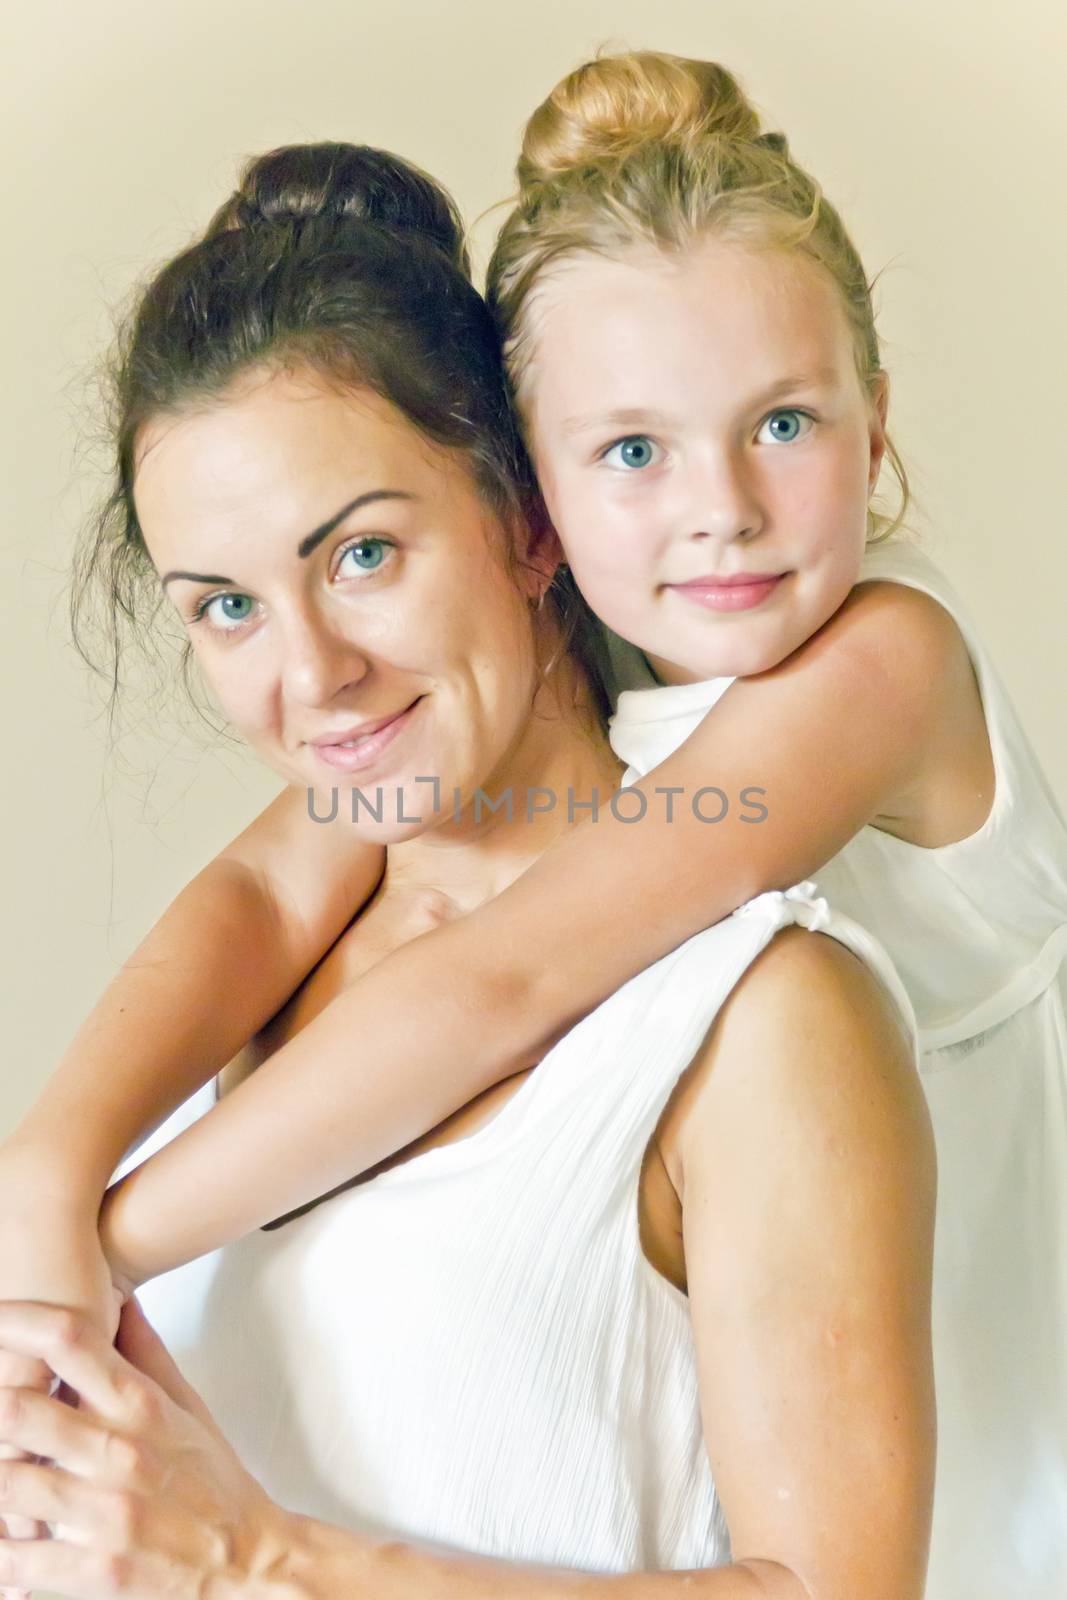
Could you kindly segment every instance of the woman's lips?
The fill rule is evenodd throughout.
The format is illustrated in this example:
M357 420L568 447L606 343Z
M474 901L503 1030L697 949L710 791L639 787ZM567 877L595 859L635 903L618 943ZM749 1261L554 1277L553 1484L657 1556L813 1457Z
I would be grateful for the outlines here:
M378 726L373 733L360 737L358 742L349 747L341 744L320 744L308 746L327 764L336 770L348 773L361 771L373 765L383 753L408 727L423 697L421 696L407 708L388 721Z
M769 597L788 573L742 575L732 579L698 578L687 583L668 586L690 601L705 608L725 612L745 611L760 605Z

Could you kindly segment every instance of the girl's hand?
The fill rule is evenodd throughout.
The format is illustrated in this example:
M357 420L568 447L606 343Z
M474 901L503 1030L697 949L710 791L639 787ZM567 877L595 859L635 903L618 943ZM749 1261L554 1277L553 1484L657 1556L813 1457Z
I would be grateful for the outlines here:
M98 1228L100 1194L65 1183L55 1174L52 1162L13 1148L0 1147L0 1300L35 1301L67 1307L83 1313L111 1341L117 1332L120 1308L136 1286L119 1266L113 1269L105 1255Z
M140 1600L201 1600L204 1593L262 1593L298 1539L299 1518L280 1509L246 1471L144 1317L134 1298L123 1307L116 1350L92 1322L76 1312L35 1304L0 1304L0 1344L28 1359L44 1362L78 1398L76 1406L37 1392L0 1392L0 1440L55 1464L46 1467L17 1461L0 1470L0 1512L58 1524L53 1540L0 1541L0 1584L53 1591L74 1600L93 1600L120 1595Z

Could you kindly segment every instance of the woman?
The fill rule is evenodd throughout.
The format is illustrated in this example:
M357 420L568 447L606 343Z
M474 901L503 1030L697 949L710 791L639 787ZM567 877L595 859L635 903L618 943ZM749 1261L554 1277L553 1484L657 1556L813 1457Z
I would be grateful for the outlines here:
M904 1033L910 1007L880 950L802 887L762 897L637 975L529 1069L486 1094L339 1195L216 1258L203 1312L177 1278L149 1292L161 1311L185 1290L190 1371L268 1495L316 1522L265 1518L297 1561L282 1592L565 1593L577 1572L631 1573L634 1594L695 1585L712 1596L921 1595L933 1464L929 1300L932 1169L928 1124ZM326 953L303 946L305 982L256 1040L251 1065L302 1030L342 986L432 921L461 915L512 882L619 771L598 723L596 690L547 594L555 548L526 504L488 317L459 270L455 231L421 179L392 159L328 149L254 167L214 231L151 287L127 363L125 444L147 555L193 633L202 670L234 727L293 786L319 770L374 778L385 806L359 830L389 845L383 877L366 908ZM4 1579L82 1593L165 1593L159 1562L196 1542L203 1482L156 1471L170 1440L157 1409L142 1423L104 1399L90 1451L110 1428L136 1441L87 1467L54 1400L29 1395L7 1428L7 1442L60 1460L57 1468L9 1466L0 1513L62 1522L71 1540L3 1548ZM220 1514L234 1539L205 1542L166 1576L173 1593L202 1593L213 1577L252 1595L265 1579L256 1524L265 1503L240 1479ZM366 855L343 813L328 826L308 825L309 858L293 864L292 895L349 897ZM99 1410L104 1352L81 1365L9 1320L11 1347L46 1359ZM478 795L573 796L550 813L521 803L477 825ZM261 596L270 626L222 612L219 583ZM488 1569L418 1551L427 1538L497 1558ZM118 1547L131 1558L100 1581L89 1569ZM292 959L265 945L255 961Z

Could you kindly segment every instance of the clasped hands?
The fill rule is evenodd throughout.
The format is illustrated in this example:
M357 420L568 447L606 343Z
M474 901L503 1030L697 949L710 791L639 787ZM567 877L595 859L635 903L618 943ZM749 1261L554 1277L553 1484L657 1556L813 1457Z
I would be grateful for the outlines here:
M28 1454L31 1459L0 1461L0 1516L53 1525L55 1537L0 1539L0 1590L17 1593L41 1588L78 1600L121 1595L146 1600L201 1600L204 1595L298 1595L304 1592L285 1577L305 1520L278 1507L244 1468L198 1395L186 1382L133 1297L122 1308L115 1345L81 1313L35 1302L0 1302L0 1350L55 1375L61 1386L55 1395L42 1388L0 1388L0 1443Z

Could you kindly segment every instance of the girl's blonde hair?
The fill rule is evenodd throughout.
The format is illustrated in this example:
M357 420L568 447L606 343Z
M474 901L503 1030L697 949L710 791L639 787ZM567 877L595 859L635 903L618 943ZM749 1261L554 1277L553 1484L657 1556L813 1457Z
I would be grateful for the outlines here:
M616 258L641 245L664 251L680 251L712 232L755 246L799 250L818 263L836 282L850 327L860 381L870 390L882 370L868 279L842 221L813 178L792 160L784 134L761 131L760 119L730 72L718 64L649 51L597 56L564 78L528 120L517 168L519 199L501 231L488 270L487 295L502 338L512 389L520 406L532 351L531 300L551 266L583 252ZM870 512L871 542L886 538L901 525L910 498L907 477L896 448L887 440L887 458L900 486L900 507L894 519Z

